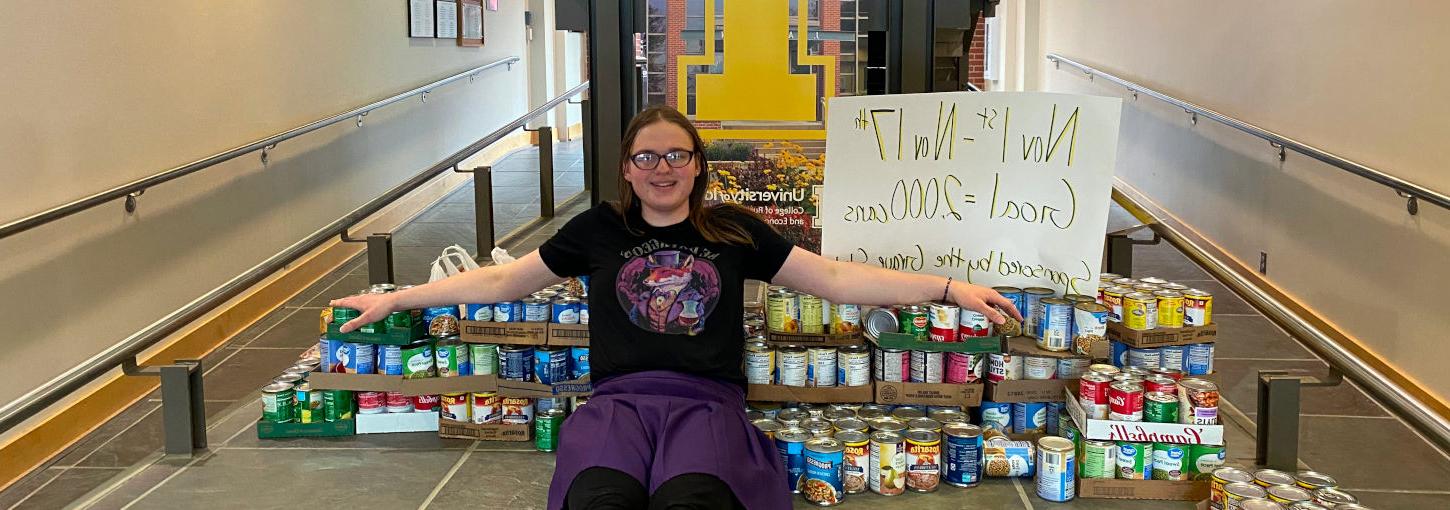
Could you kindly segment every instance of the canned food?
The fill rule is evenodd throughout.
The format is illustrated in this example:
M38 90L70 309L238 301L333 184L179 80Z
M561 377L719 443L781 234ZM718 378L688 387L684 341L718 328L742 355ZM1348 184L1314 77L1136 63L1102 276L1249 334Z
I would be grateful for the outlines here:
M805 466L801 491L807 501L822 506L833 506L840 503L845 491L843 478L844 446L841 442L833 438L817 437L806 442L804 448Z
M1127 366L1134 367L1140 367L1148 369L1157 368L1161 368L1162 351L1158 348L1137 348L1135 347L1128 350L1127 359Z
M861 325L860 306L854 304L834 303L830 310L830 325L829 332L832 334L849 334L861 332Z
M1110 353L1109 357L1112 364L1118 367L1122 367L1127 366L1127 355L1130 348L1124 343L1116 341L1109 341Z
M1209 325L1212 315L1213 296L1208 292L1198 289L1190 289L1183 292L1184 302L1184 325L1195 327Z
M545 323L549 322L551 318L551 298L535 296L523 299L523 322Z
M590 375L589 347L574 346L569 348L569 354L570 376L576 380Z
M1010 431L1012 424L1014 411L1011 403L1002 403L987 401L983 400L981 404L980 409L981 417L980 418L981 427L985 430L990 430L994 429L1003 432Z
M1066 502L1075 498L1075 445L1070 441L1061 437L1047 436L1038 440L1037 494L1044 499L1056 502Z
M1226 500L1225 487L1230 484L1243 483L1252 485L1253 475L1246 471L1232 467L1221 467L1212 471L1209 477L1210 481L1210 508L1217 510L1224 510L1226 506Z
M1116 381L1108 386L1109 419L1115 421L1143 421L1144 391L1142 384L1126 381Z
M875 340L881 333L890 332L894 333L899 331L900 328L898 319L894 312L890 309L884 308L876 308L867 313L863 327L865 337Z
M1296 482L1293 475L1283 471L1271 469L1261 469L1254 472L1254 483L1262 487L1268 487L1278 485L1294 485Z
M437 373L439 377L451 377L465 375L473 375L472 367L469 356L469 347L461 342L458 336L453 336L440 339L434 348Z
M579 324L584 325L589 324L589 308L588 295L579 297Z
M303 374L296 373L285 373L285 372L273 379L274 382L283 382L295 385L301 382L304 378Z
M352 392L347 390L323 390L322 394L323 410L323 421L328 422L333 422L353 419L354 415L354 401Z
M331 322L340 325L344 324L354 319L358 318L361 314L359 310L350 308L340 307L330 307L331 315Z
M1012 301L1014 306L1019 312L1025 316L1029 312L1026 300L1025 292L1021 288L1009 286L996 286L992 289L1004 297Z
M1121 372L1121 370L1116 366L1100 363L1096 363L1088 366L1087 372L1091 373L1095 373L1108 376L1110 377Z
M942 383L944 374L944 356L942 352L917 351L910 351L910 382L927 383Z
M1006 380L1021 380L1023 374L1024 366L1022 357L1006 353L990 353L988 356L988 371L987 380L994 382L1000 382Z
M464 318L468 320L484 322L489 322L494 321L494 304L464 304Z
M772 292L767 295L767 327L773 331L792 333L800 332L800 315L796 293L782 289L777 292Z
M1181 409L1180 421L1200 425L1213 425L1218 423L1218 408L1220 397L1220 392L1218 386L1212 382L1203 379L1191 378L1186 378L1178 382L1180 389L1179 398ZM1292 479L1284 483L1293 483Z
M391 413L409 413L413 411L413 398L400 392L386 392L384 397L386 412Z
M457 305L429 307L423 310L422 319L428 326L428 332L430 336L439 337L455 336L459 334L459 309Z
M905 441L900 432L878 431L870 435L868 484L871 491L884 496L901 495L905 490L907 477L906 472L907 465Z
M447 393L440 395L440 417L446 420L450 420L458 422L467 422L471 421L471 414L472 406L469 393ZM359 394L359 402L360 412L366 412L362 410L361 395L368 392L363 392Z
M532 381L534 377L534 348L530 346L517 346L505 345L499 347L499 377L504 380L523 381Z
M1151 479L1154 458L1152 443L1142 442L1132 442L1120 441L1118 444L1117 463L1119 479L1144 480Z
M1311 471L1300 471L1295 476L1295 482L1297 486L1311 491L1326 488L1333 488L1338 487L1337 480L1330 476L1322 473Z
M476 424L495 424L502 422L502 398L495 392L476 392L471 395L471 421Z
M1301 487L1294 485L1277 485L1266 488L1269 500L1286 505L1298 502L1313 502L1313 496L1309 491Z
M776 432L775 437L776 447L781 456L786 473L788 486L793 493L800 493L805 467L804 444L813 437L804 430L792 428Z
M404 364L402 352L404 346L394 345L380 345L376 347L378 359L376 363L378 372L377 373L383 375L403 375L403 370Z
M1243 504L1246 500L1259 499L1267 499L1267 493L1264 488L1253 484L1237 482L1228 484L1223 487L1224 499L1222 508L1236 510L1243 508Z
M1082 479L1112 479L1117 477L1117 454L1119 449L1116 443L1111 441L1093 440L1084 440L1082 444L1082 453L1080 475Z
M773 441L777 432L785 429L785 426L775 419L767 418L754 419L751 423L769 439Z
M386 394L383 392L362 391L356 393L358 414L378 414L386 412Z
M1283 510L1285 507L1271 500L1263 499L1247 499L1241 502L1240 510ZM1346 510L1353 510L1351 509L1343 509Z
M548 302L552 302L552 300L559 296L560 287L555 287L551 288L546 288L536 292L532 293L530 297L538 299L542 299ZM547 322L547 318L546 320L543 322Z
M775 351L770 345L762 341L747 341L744 351L744 371L748 384L772 384L774 380L776 359Z
M1064 412L1064 403L1053 401L1051 402L1046 402L1046 417L1045 415L1046 434L1061 437L1061 424L1065 421L1071 422L1070 415Z
M534 420L534 408L532 400L528 398L520 398L506 397L501 399L502 416L501 422L505 424L528 424Z
M1358 498L1351 494L1336 488L1324 488L1313 491L1314 498L1314 502L1333 508L1339 508L1343 505L1358 504Z
M516 306L514 302L502 302L494 304L494 322L522 322L522 311L523 313L521 302Z
M1142 292L1151 295L1164 289L1160 285L1145 283L1140 283L1130 287L1136 292Z
M960 339L991 336L993 327L991 322L985 314L968 308L961 308L958 318L958 326L957 335Z
M1113 285L1100 289L1101 302L1108 310L1107 318L1110 322L1123 322L1124 314L1124 296L1132 292L1130 288Z
M1056 361L1057 366L1056 370L1058 379L1077 379L1086 373L1091 362L1090 358L1061 358Z
M910 419L907 423L908 430L916 429L927 430L940 433L942 426L941 422L926 417Z
M1180 346L1165 346L1158 348L1160 353L1160 361L1159 368L1182 371L1184 367L1184 363L1188 347L1179 345Z
M318 423L324 421L322 390L313 389L308 382L304 381L299 384L295 385L296 421L300 423Z
M1143 383L1145 391L1150 392L1160 392L1165 393L1171 396L1176 396L1177 392L1177 380L1164 375L1151 373L1143 378Z
M834 438L841 443L843 448L842 464L842 485L844 493L851 494L862 493L866 491L869 485L867 480L870 469L869 436L862 430L839 430Z
M887 411L885 407L877 404L865 404L856 410L857 417L864 421L868 421L887 416Z
M807 385L808 376L809 354L805 347L794 345L787 345L777 349L777 365L776 369L777 383L786 386L803 387Z
M811 417L801 421L798 427L808 432L814 437L831 437L834 431L834 426L828 421L822 418Z
M841 386L854 387L870 385L871 376L871 354L864 345L844 346L837 350L837 384Z
M890 413L891 417L903 422L908 422L914 419L927 417L924 409L918 406L899 406Z
M292 384L283 382L273 382L262 388L262 417L264 421L275 423L289 423L296 420L296 405L294 388Z
M494 344L468 344L469 352L474 375L497 375L499 355L498 346Z
M864 432L870 428L865 421L855 417L846 417L831 421L837 436L839 436L839 432L848 431L855 431Z
M1161 290L1153 293L1157 300L1158 328L1181 328L1184 324L1184 298L1181 292L1170 290Z
M907 382L911 373L911 356L909 352L904 350L875 348L873 352L875 376L876 380L887 382Z
M906 449L906 485L908 489L917 492L932 492L936 490L940 481L940 466L939 462L941 450L940 439L938 433L928 430L920 429L908 430L905 435Z
M1049 297L1041 299L1039 305L1042 312L1036 327L1037 344L1039 348L1050 351L1061 352L1072 350L1072 325L1075 302L1064 298Z
M1330 508L1314 502L1310 501L1308 502L1299 502L1288 505L1287 510L1331 510ZM1346 508L1346 510L1369 510L1363 507L1353 508L1359 505L1342 505L1341 507Z
M981 483L981 460L983 444L982 431L978 426L963 422L950 422L943 426L942 445L943 465L942 480L947 484L960 487L975 487Z
M946 352L944 356L945 373L943 379L945 383L959 384L976 382L981 379L981 374L985 357L979 354L952 352Z
M902 305L897 311L897 317L901 333L911 335L918 341L927 341L929 337L929 320L927 310L925 307L918 305Z
M1047 406L1045 402L1013 403L1012 431L1018 434L1040 434L1046 432L1048 419Z
M539 346L534 349L534 366L535 382L549 385L568 381L570 376L569 365L569 351L568 347Z
M1144 331L1156 328L1158 319L1157 298L1152 294L1141 292L1133 292L1123 296L1123 323L1125 327L1135 330Z
M802 422L810 417L808 413L797 408L783 408L777 414L777 420L788 428L798 428Z
M807 366L806 385L810 387L833 387L837 385L837 350L833 347L810 347L808 351L809 358Z
M1046 298L1051 298L1054 294L1052 289L1037 287L1023 289L1025 297L1024 308L1018 308L1024 317L1023 332L1029 336L1036 336L1045 313L1042 300Z
M993 438L985 441L983 447L983 476L998 477L1025 477L1034 475L1036 462L1036 448L1033 443L1026 441L1011 441L1004 438Z
M1023 379L1030 380L1048 380L1057 378L1057 372L1058 362L1056 358L1041 356L1034 356L1029 355L1020 357L1023 359Z
M935 342L954 342L958 341L959 318L962 310L957 306L939 303L930 303L927 307L929 316L928 333L928 340Z
M546 452L552 452L557 449L559 442L559 432L565 417L565 412L561 409L550 409L538 413L534 421L535 446L537 451Z
M1082 356L1094 356L1096 351L1105 351L1106 333L1108 318L1108 308L1102 304L1094 303L1078 303L1073 307L1072 328L1072 339L1071 343L1073 352Z
M579 324L579 300L571 297L559 297L552 302L551 311L551 322L559 324Z
M1145 393L1144 404L1144 421L1154 423L1179 423L1179 403L1175 396L1161 391L1150 391Z
M344 373L365 374L371 374L376 373L376 345L348 342L343 344L342 349L337 352L338 359Z
M1185 461L1188 455L1188 450L1185 445L1166 443L1153 443L1152 450L1152 464L1151 479L1158 480L1183 481L1189 479L1185 465Z
M1187 375L1206 375L1213 372L1214 343L1198 343L1185 346L1183 370Z
M951 423L970 423L970 417L964 412L959 409L937 409L928 411L928 417L944 426Z
M1226 448L1221 445L1190 445L1188 451L1188 457L1185 463L1185 468L1191 479L1197 480L1210 478L1215 470L1223 466L1226 459Z

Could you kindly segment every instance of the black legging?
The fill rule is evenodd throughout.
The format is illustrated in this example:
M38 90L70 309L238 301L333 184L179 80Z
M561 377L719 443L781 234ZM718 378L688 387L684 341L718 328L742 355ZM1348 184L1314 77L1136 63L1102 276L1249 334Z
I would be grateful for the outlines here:
M653 495L648 494L642 483L626 473L614 469L599 467L591 467L580 472L572 482L567 492L565 506L569 510L630 510L647 508L653 510L735 510L744 508L730 489L722 480L712 475L696 473L679 475L661 484Z

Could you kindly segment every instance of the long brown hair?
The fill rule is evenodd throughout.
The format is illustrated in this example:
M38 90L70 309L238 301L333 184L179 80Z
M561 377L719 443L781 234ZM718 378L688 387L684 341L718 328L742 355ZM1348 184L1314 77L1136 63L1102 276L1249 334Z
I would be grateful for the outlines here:
M645 127L657 122L667 122L680 127L688 133L694 145L693 161L697 163L700 171L694 180L689 198L689 220L705 239L711 242L754 246L754 242L749 230L741 224L740 220L748 218L760 219L759 215L751 209L732 203L725 203L709 206L704 204L704 195L709 182L709 170L703 140L690 120L678 111L668 106L650 106L635 116L627 128L621 143L621 158L619 178L620 198L615 207L625 219L626 228L633 232L628 223L631 210L640 204L640 200L634 191L632 185L624 178L625 166L632 164L631 152L638 133Z

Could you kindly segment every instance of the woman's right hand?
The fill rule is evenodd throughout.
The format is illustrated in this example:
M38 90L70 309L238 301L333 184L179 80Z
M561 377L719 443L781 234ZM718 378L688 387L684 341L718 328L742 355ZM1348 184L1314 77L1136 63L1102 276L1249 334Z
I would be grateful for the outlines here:
M379 321L398 309L396 295L392 293L383 293L381 294L364 294L351 296L330 301L330 306L355 309L361 312L359 316L340 327L341 333L347 333L353 331L366 324Z

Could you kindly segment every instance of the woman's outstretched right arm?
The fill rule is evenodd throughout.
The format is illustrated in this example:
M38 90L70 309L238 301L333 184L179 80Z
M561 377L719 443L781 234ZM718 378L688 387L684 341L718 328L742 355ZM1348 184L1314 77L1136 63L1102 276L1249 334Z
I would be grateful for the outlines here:
M330 305L360 310L361 315L341 327L342 332L350 332L365 324L378 321L394 311L470 303L493 303L518 299L559 280L546 265L536 249L512 263L487 266L438 281L392 293L356 295L330 301Z

